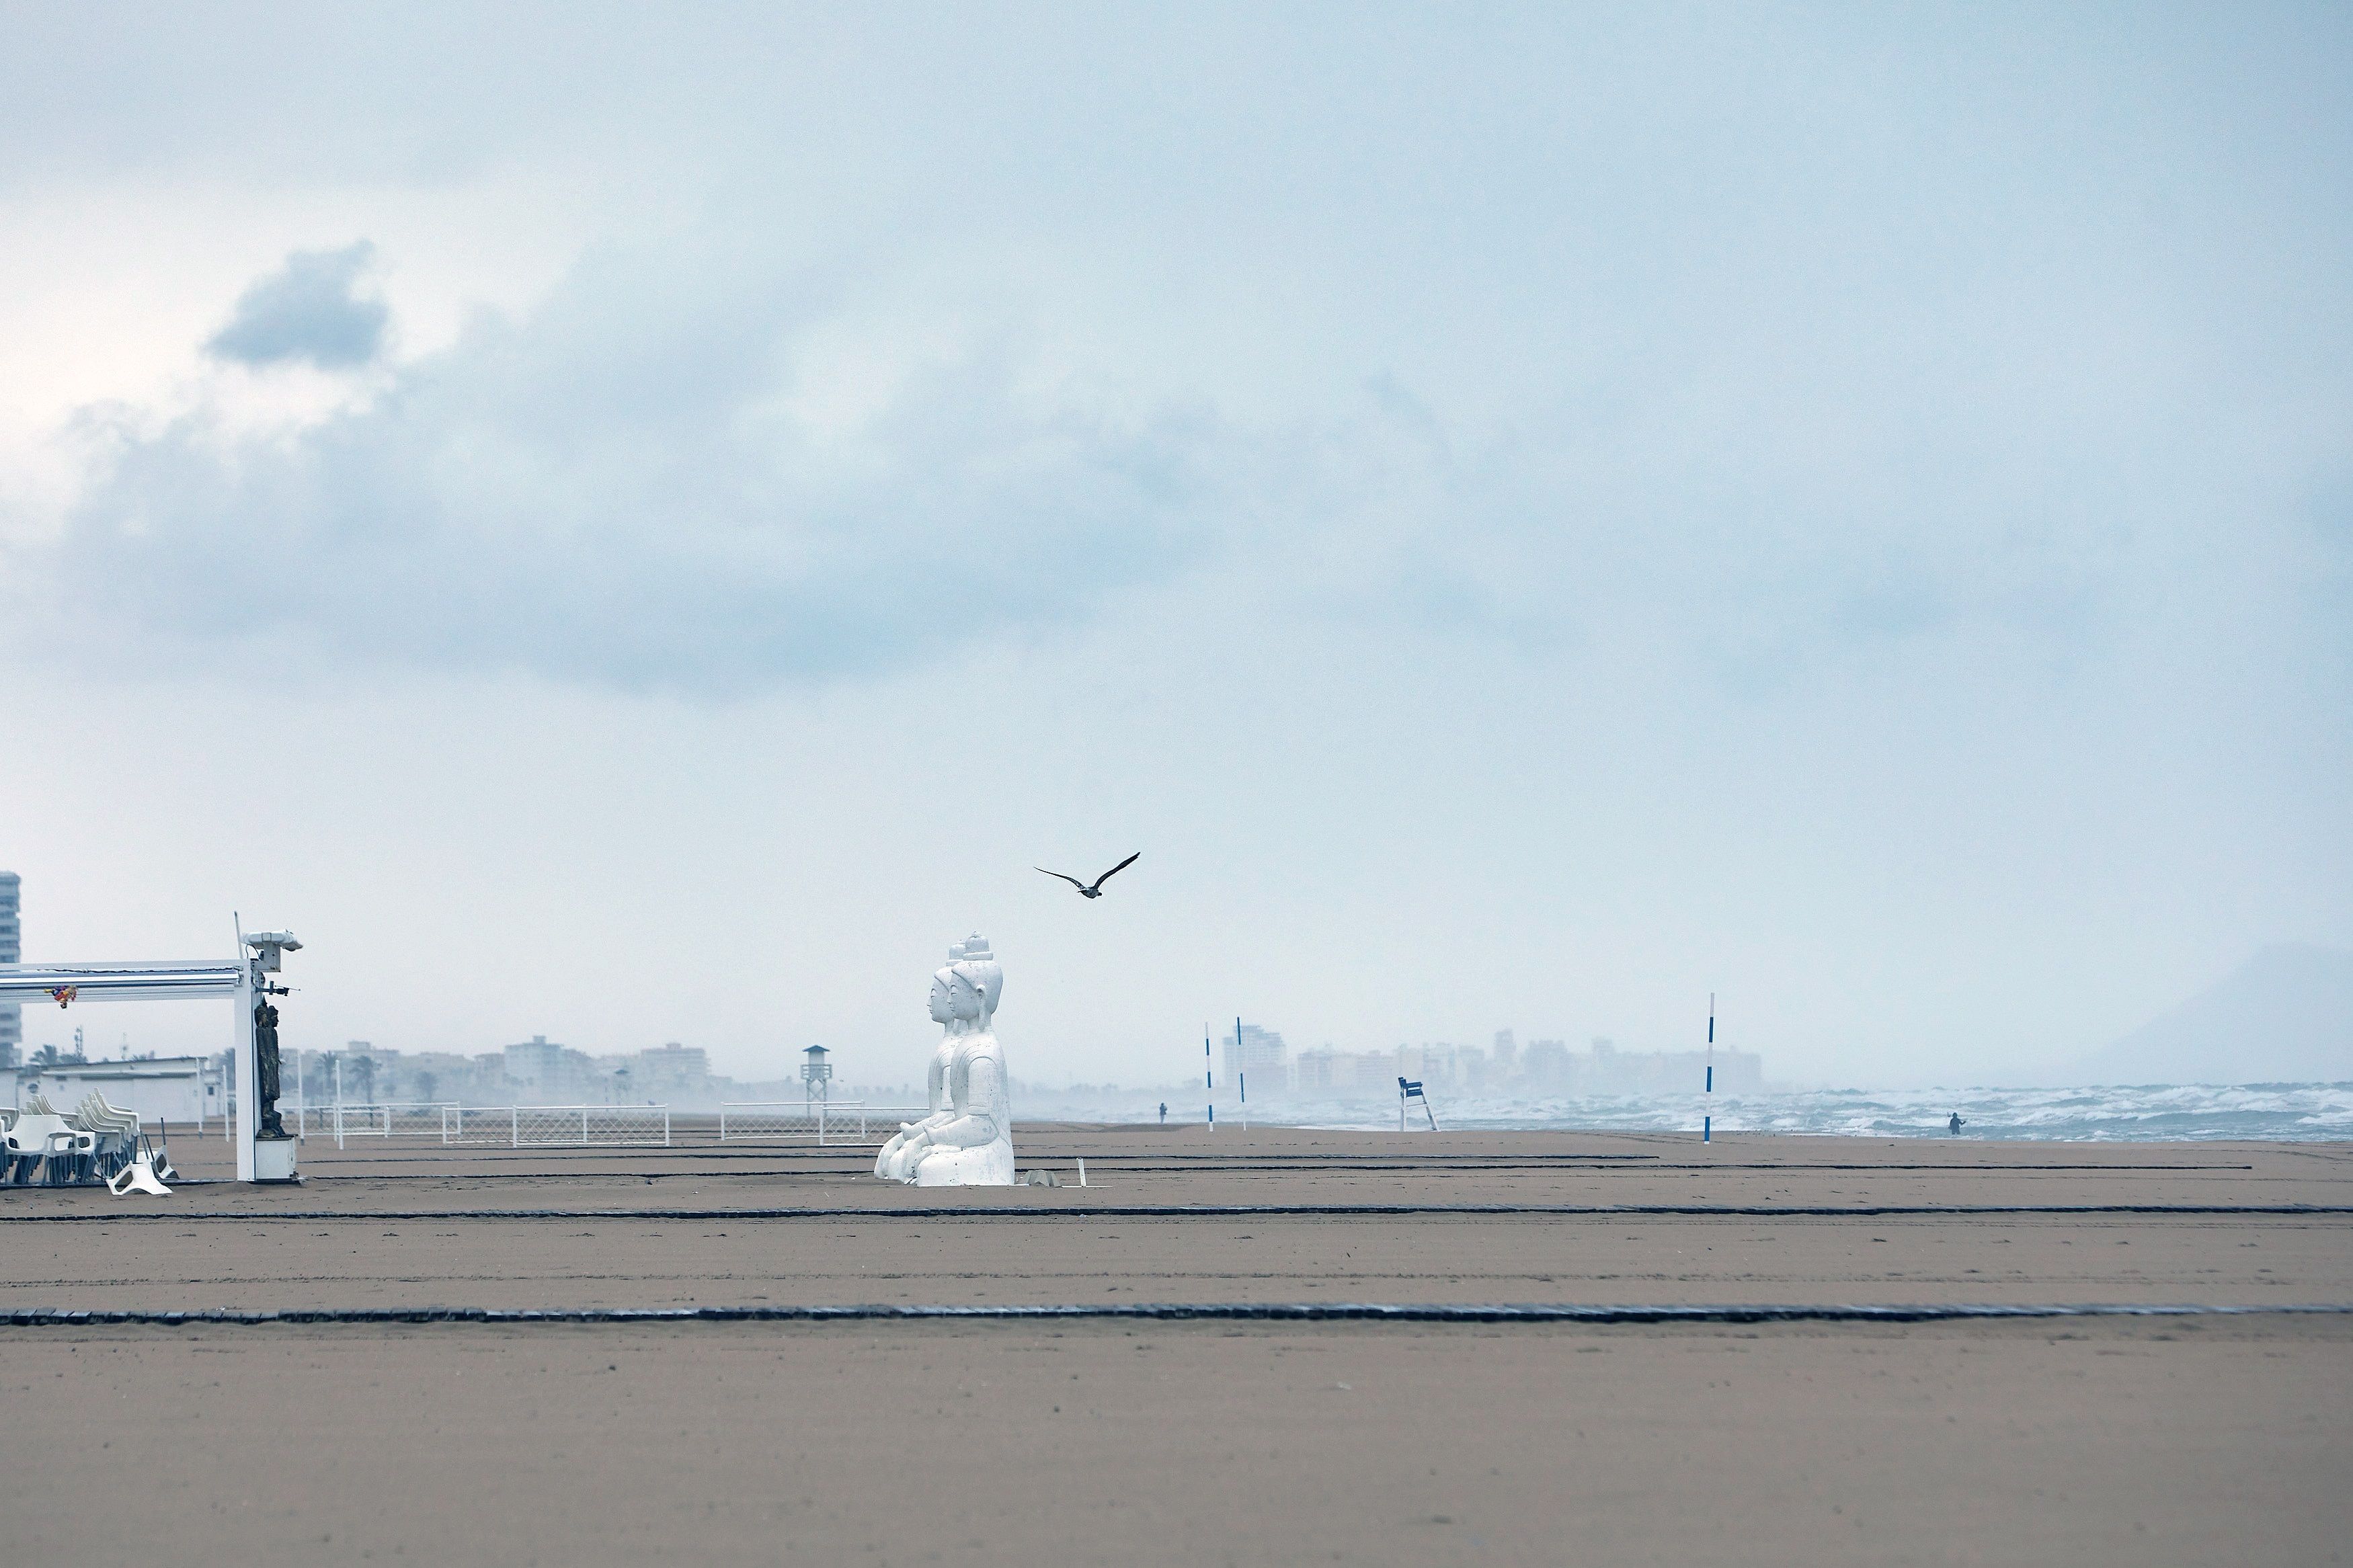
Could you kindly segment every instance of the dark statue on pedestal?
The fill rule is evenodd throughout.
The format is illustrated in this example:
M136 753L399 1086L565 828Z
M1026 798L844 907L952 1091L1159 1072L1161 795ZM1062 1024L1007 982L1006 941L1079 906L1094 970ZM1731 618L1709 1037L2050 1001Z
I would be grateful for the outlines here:
M278 1029L280 1012L266 1000L256 999L255 1027L259 1138L282 1140L290 1136L284 1129L277 1103L281 1092L281 1062Z

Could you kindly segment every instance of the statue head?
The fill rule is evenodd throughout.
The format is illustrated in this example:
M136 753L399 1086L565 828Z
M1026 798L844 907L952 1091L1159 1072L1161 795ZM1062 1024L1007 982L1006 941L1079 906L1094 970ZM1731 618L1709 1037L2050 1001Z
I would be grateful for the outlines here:
M986 939L976 933L949 949L949 963L934 973L931 990L930 1016L953 1030L960 1024L967 1029L987 1029L1001 993L1002 971L995 961Z

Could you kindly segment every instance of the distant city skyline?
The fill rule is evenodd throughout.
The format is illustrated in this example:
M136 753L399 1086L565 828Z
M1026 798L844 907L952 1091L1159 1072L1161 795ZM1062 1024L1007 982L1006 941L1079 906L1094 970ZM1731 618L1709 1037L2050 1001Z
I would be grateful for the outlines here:
M2353 1073L2353 953L2291 945L2266 948L2241 970L2101 1045L2016 1075L2017 1082L2339 1080ZM1298 1092L1363 1092L1401 1069L1461 1090L1515 1089L1549 1093L1677 1093L1705 1045L1663 1038L1620 1048L1615 1037L1593 1035L1578 1066L1567 1041L1496 1030L1488 1048L1447 1038L1342 1047L1328 1041L1293 1052L1279 1029L1245 1022L1223 1034L1217 1060L1224 1096L1239 1096L1243 1073L1256 1074L1261 1099ZM396 1068L408 1095L430 1100L447 1091L485 1104L527 1089L596 1102L683 1093L685 1104L718 1103L726 1084L745 1079L767 1093L792 1093L807 1046L711 1048L676 1041L576 1049L536 1033L527 1041L476 1051L461 1044L378 1046L370 1038L310 1045L290 1036L290 1049L323 1059L357 1054ZM133 1006L107 1009L117 1026L136 1020L153 1032L134 1042L127 1026L116 1028L117 1045L91 1049L90 1060L213 1051L210 1033L183 1012ZM1759 1052L1721 1038L1726 1091L1839 1086L1831 1080L1764 1072ZM865 1076L843 1079L912 1088L906 1048L854 1042L825 1048ZM73 1060L83 1048L84 1024L42 1028L18 1057L46 1050ZM1198 1067L1183 1051L1173 1073L1158 1078L1153 1066L1127 1076L1128 1088L1155 1092L1189 1086ZM0 945L20 932L21 876L0 871ZM1029 1080L1060 1090L1117 1084L1119 1075L1049 1071Z

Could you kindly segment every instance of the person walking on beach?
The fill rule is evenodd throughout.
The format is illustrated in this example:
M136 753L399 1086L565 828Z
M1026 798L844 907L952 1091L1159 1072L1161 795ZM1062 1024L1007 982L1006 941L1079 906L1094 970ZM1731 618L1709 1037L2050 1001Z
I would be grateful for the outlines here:
M1965 1119L1961 1118L1956 1110L1951 1115L1948 1124L1948 1134L1957 1135L1965 1124Z
M1165 1127L1166 1121L1167 1109L1166 1103L1164 1101L1159 1103L1159 1124Z

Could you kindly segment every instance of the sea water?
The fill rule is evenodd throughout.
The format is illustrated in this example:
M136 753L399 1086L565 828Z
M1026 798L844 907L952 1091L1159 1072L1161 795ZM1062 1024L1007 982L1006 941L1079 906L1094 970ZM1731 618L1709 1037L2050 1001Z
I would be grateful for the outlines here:
M1862 1136L1948 1136L1948 1119L1956 1110L1964 1119L1963 1138L2107 1141L2243 1139L2311 1141L2353 1138L2353 1082L2025 1089L1806 1089L1759 1094L1582 1097L1430 1093L1440 1128L1698 1132L1702 1115L1712 1116L1715 1131ZM1270 1124L1373 1130L1398 1127L1397 1104L1292 1099L1250 1106L1254 1120ZM1409 1128L1427 1126L1418 1101L1409 1110Z

